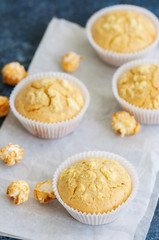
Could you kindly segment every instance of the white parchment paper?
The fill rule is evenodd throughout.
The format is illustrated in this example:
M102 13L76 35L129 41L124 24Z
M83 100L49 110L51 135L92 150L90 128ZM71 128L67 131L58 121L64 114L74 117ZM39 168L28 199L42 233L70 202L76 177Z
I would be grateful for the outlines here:
M16 236L25 239L46 239L67 240L71 239L78 240L98 240L131 240L135 238L137 240L145 238L156 204L158 196L157 191L152 195L153 190L156 182L156 177L159 167L159 126L142 126L140 131L137 135L129 136L122 138L114 133L111 128L111 117L113 112L120 110L120 108L113 96L111 88L111 79L113 74L116 69L103 63L96 55L94 51L88 43L84 29L72 23L62 20L54 19L50 23L30 66L29 73L41 71L61 71L60 62L63 55L68 51L75 51L83 56L79 69L73 74L84 82L90 91L91 99L91 103L87 112L79 127L71 134L61 139L55 140L45 140L39 139L29 134L20 124L11 113L9 114L0 130L0 148L10 142L17 144L24 148L25 154L23 160L12 167L7 166L0 160L0 233L9 236ZM136 167L140 181L139 190L136 199L125 209L117 220L110 224L101 226L88 226L80 223L73 219L58 202L54 200L45 205L40 204L34 199L33 192L36 182L52 178L55 171L59 164L68 157L76 153L90 150L100 150L113 152L121 155L126 158ZM19 179L26 180L30 186L31 192L29 201L16 207L6 196L6 189L10 182ZM154 54L158 55L157 51Z

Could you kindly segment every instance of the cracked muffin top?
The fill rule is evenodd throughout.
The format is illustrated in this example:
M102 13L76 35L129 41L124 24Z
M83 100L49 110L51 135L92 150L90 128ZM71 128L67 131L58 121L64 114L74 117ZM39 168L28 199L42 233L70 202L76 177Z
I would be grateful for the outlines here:
M32 82L23 88L20 92L16 98L15 103L16 110L22 115L30 119L42 122L53 123L64 121L68 120L76 116L81 110L84 104L84 99L82 94L80 90L77 86L70 82L63 79L55 78L46 78L42 79L39 79Z
M92 30L92 36L95 42L102 48L106 50L110 50L114 52L123 53L132 53L143 49L153 43L157 35L156 30L152 22L145 16L141 14L134 11L126 10L117 10L119 11L114 11L102 16L93 24Z
M120 205L127 200L132 190L132 186L130 177L128 173L120 164L115 161L102 158L91 157L76 162L70 166L62 172L59 178L58 185L58 191L61 198L65 203L74 209L76 209L79 211L89 213L102 213L110 211L117 208Z
M120 97L132 105L147 109L158 109L159 107L159 65L151 64L143 64L134 67L129 70L123 74L121 76L118 83L118 92Z

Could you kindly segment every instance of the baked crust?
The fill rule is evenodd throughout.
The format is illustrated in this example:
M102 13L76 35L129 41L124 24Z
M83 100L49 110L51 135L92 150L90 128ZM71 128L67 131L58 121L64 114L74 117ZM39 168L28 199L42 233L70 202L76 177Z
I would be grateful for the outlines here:
M159 107L159 65L149 64L141 64L143 65L138 65L124 73L120 78L118 82L118 92L120 97L129 103L135 106L147 109L158 109Z
M132 186L130 177L126 170L119 164L117 162L103 158L95 158L91 157L76 162L62 172L59 178L58 185L58 191L60 196L65 203L74 209L76 209L79 211L89 213L107 213L107 212L117 208L121 204L126 201L130 194L132 189Z
M118 11L113 11L107 14L102 16L93 24L92 30L92 36L94 40L101 48L115 52L122 53L131 53L139 51L145 48L154 42L156 38L157 33L155 28L152 22L145 16L141 14L134 11L126 10L116 10Z
M65 121L71 119L77 115L81 110L84 104L84 99L82 94L79 88L72 83L63 79L55 78L46 78L44 79L39 79L32 82L23 88L16 98L15 102L15 106L18 112L25 117L37 121L50 123L54 123Z

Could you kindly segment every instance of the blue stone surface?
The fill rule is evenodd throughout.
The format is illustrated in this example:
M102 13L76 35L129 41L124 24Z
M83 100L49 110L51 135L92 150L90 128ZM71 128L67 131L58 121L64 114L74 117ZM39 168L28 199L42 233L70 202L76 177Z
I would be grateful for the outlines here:
M47 26L49 22L53 17L64 18L68 20L79 24L85 26L86 21L93 13L101 8L112 5L117 4L133 4L145 7L155 13L159 18L159 1L157 0L96 0L25 0L0 0L0 70L7 63L13 61L18 61L24 65L27 69L32 58L35 52ZM159 240L159 201L149 230L146 240ZM3 84L0 75L0 95L5 95L9 96L12 89L13 88ZM12 239L0 236L0 240ZM4 119L4 118L0 118L0 126Z

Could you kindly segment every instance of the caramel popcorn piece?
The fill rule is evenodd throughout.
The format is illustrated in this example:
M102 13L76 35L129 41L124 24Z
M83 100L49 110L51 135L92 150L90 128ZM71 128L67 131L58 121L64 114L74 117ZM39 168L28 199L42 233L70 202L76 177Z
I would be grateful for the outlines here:
M15 164L15 162L18 162L22 160L24 154L24 150L22 149L20 149L19 145L14 145L11 143L7 144L9 145L3 147L0 151L0 158L9 166L11 166Z
M28 200L29 196L30 189L28 184L24 181L22 180L20 180L16 182L14 181L8 186L7 190L7 194L8 198L9 198L14 201L14 204L18 204L26 202Z
M79 62L82 58L82 56L80 56L73 52L67 52L69 53L65 53L67 54L63 56L61 64L62 68L67 72L73 72L78 68L79 64Z
M35 190L34 188L34 193L35 199L41 203L47 203L51 200L56 198L56 196L54 194L52 184L52 180L48 180L43 182L38 182L36 185Z
M2 72L3 83L4 82L6 84L14 86L15 85L27 76L28 74L25 70L25 69L20 63L16 62L12 62L7 64L3 67Z
M0 117L3 117L7 115L9 110L9 101L8 97L2 96L0 96Z
M139 133L138 132L140 129L140 124L135 120L134 116L131 116L128 112L122 111L124 112L118 112L113 114L112 121L112 127L115 131L116 132L121 134L121 136L133 134Z

